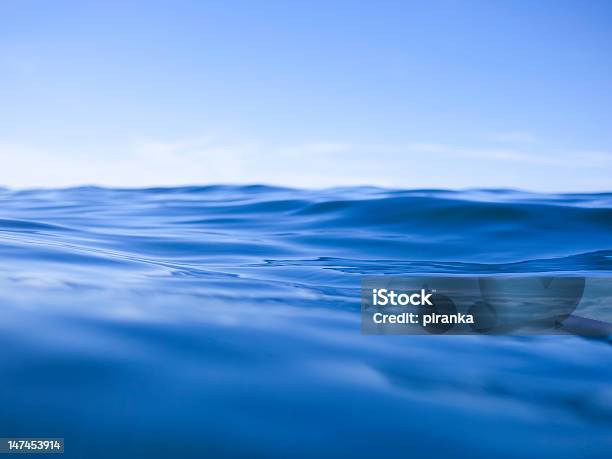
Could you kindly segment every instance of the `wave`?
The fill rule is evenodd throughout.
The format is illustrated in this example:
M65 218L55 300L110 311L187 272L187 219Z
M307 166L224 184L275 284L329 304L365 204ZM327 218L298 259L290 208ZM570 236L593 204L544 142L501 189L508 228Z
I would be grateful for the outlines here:
M139 189L113 189L86 187L58 190L3 191L0 195L3 203L0 219L0 235L6 247L14 243L32 244L30 256L42 247L55 250L65 247L68 263L72 252L94 252L105 257L126 256L172 263L184 261L205 264L211 259L240 258L247 262L270 259L339 258L350 260L411 260L412 269L418 269L417 261L421 261L424 269L436 262L467 262L476 271L479 263L502 265L550 258L556 269L577 270L573 257L612 249L612 195L608 193L590 194L545 195L506 190L474 190L462 192L442 190L390 190L368 187L308 191L258 186L213 186ZM610 267L605 256L590 265L580 262L580 270L606 270Z
M608 458L612 453L609 434L612 423L609 382L612 377L609 344L576 337L457 337L362 336L359 331L359 283L363 275L566 273L604 276L612 272L612 193L540 194L511 190L399 190L370 187L301 190L260 185L238 186L217 185L142 189L81 188L22 190L0 189L0 345L0 423L7 435L29 437L38 432L66 438L66 449L79 457L275 457L414 456L447 457L458 453L440 448L439 436L465 445L469 456Z

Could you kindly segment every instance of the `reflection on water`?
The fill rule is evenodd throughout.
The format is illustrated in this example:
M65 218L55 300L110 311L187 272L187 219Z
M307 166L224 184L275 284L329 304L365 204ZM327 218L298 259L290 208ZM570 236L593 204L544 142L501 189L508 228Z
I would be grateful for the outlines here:
M0 191L0 436L66 437L66 457L483 457L612 458L612 354L609 342L569 336L538 337L364 336L359 333L359 283L363 275L539 273L611 274L612 268L612 195L536 195L507 191L399 191L368 188L302 191L255 186L239 187L215 186L135 190L84 188L64 190Z

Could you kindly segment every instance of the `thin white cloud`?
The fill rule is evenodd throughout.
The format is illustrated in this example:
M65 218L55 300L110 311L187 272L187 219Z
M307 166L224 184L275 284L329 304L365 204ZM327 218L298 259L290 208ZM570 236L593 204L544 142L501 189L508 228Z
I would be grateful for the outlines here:
M512 148L484 148L480 147L472 148L458 147L444 144L414 143L406 148L411 151L444 156L450 159L475 159L485 161L510 162L557 167L573 167L578 168L600 166L605 165L612 166L612 153L583 151L579 152L560 152L556 154L546 154Z
M133 144L120 155L68 154L15 145L0 145L0 185L18 188L35 187L60 187L93 184L108 186L130 187L222 183L256 183L311 188L352 185L371 185L407 188L438 188L507 187L543 191L609 190L611 186L608 176L612 168L612 153L603 151L546 154L511 148L469 148L437 143L415 143L403 145L361 144L346 142L316 142L284 146L253 142L232 142L205 137L175 141L140 141Z

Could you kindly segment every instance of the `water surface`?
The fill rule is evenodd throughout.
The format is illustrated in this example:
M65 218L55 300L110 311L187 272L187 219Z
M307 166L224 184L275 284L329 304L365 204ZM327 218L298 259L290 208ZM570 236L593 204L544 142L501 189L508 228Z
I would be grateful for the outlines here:
M361 336L359 321L359 282L363 275L526 273L610 274L612 270L612 193L547 195L504 190L447 191L443 190L389 190L365 187L310 191L254 186L212 186L128 190L87 187L61 190L0 191L0 436L65 437L67 457L269 457L598 458L612 458L612 349L609 342L570 336L541 337Z

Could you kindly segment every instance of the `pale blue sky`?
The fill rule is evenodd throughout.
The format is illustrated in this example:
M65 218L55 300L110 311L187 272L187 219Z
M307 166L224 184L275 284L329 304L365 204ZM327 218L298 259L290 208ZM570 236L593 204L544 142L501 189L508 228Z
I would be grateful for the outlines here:
M168 185L202 183L264 183L308 187L365 184L399 187L507 187L549 191L612 190L612 3L608 1L422 1L252 1L82 2L2 0L0 4L0 186L27 187L91 184L118 186Z

